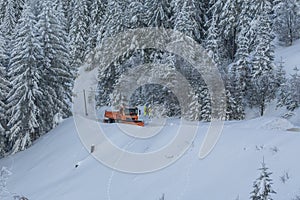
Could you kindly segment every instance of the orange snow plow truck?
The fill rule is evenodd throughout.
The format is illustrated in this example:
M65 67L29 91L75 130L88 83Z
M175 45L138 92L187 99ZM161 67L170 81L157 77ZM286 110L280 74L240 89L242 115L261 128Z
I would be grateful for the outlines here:
M144 122L140 120L139 121L139 116L140 112L138 108L134 107L135 108L131 108L121 107L119 111L105 111L104 119L104 123L120 123L136 125L140 126L144 126Z

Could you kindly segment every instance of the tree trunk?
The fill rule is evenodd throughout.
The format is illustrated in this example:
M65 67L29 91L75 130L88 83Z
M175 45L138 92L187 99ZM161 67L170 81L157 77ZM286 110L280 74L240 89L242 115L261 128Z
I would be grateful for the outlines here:
M261 107L260 114L262 117L264 114L264 107L265 107L264 103L262 103L260 109Z

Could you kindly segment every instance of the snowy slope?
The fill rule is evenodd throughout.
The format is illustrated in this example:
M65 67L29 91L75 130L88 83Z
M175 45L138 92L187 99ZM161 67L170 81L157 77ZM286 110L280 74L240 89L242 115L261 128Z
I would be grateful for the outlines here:
M276 47L275 56L275 60L277 63L282 62L284 62L284 66L288 75L293 73L293 69L296 67L300 68L300 40L297 40L293 45L288 47L284 47L280 46Z
M237 122L226 122L222 135L217 145L208 157L203 160L198 159L199 150L209 125L208 123L201 123L195 140L191 148L174 164L160 171L140 175L117 172L105 166L91 156L82 143L77 131L79 124L89 134L91 127L83 125L87 119L90 124L96 124L98 116L94 115L85 116L83 103L73 109L76 119L72 118L66 120L60 125L45 136L41 138L30 148L13 156L0 160L0 170L4 165L13 173L8 182L8 189L13 194L23 195L32 200L121 200L134 200L138 199L149 200L158 200L164 193L167 200L171 199L194 200L198 199L215 200L233 200L239 195L239 199L249 199L253 181L259 176L258 170L263 157L273 174L274 188L278 193L274 196L275 200L290 200L300 193L300 164L298 157L300 150L300 133L286 130L300 125L300 110L288 121L279 117L284 111L276 111L274 106L269 108L265 117L250 119L258 115L249 116L248 120ZM151 152L161 148L173 139L179 124L178 119L169 119L163 129L158 128L160 124L153 123L143 128L138 129L141 133L160 130L159 134L151 138L138 140L123 133L119 128L127 128L113 124L101 124L107 136L115 145L125 150L138 153ZM286 64L288 73L292 72L293 67L299 63L300 39L294 46L285 48L281 47L276 49L276 58L278 62L282 56ZM96 72L85 72L82 67L80 73L86 76L80 76L75 87L76 97L75 101L82 102L83 95L82 90L87 88L92 83L96 83ZM289 178L284 184L279 178L285 174L289 174ZM94 102L89 102L88 110L89 114L93 108ZM79 119L84 116L84 120ZM138 165L142 163L134 163Z
M200 145L209 124L202 123L193 146L178 162L167 168L153 173L137 175L116 172L104 166L92 157L88 153L82 145L76 132L73 118L67 120L54 130L42 138L31 148L12 157L0 160L0 166L7 166L13 173L8 182L8 188L12 193L23 194L31 200L79 200L86 199L90 200L109 199L113 200L158 199L164 192L166 199L194 199L225 200L234 199L239 195L241 199L247 199L252 189L252 184L259 174L257 170L264 156L267 165L273 171L274 187L277 192L276 199L292 199L295 195L300 193L300 163L298 159L299 149L300 133L284 131L293 125L277 118L263 118L240 122L230 122L226 123L223 134L218 144L211 154L205 160L199 160L197 156ZM130 151L139 152L146 148L152 150L160 148L162 142L167 142L172 134L173 126L177 126L177 120L171 120L172 123L168 123L169 128L165 129L157 136L149 140L135 141L129 138L124 138L121 132L117 132L117 125L104 125L111 139L122 138L123 144L117 144ZM291 177L285 184L281 182L279 177L286 173ZM75 168L76 163L80 166Z

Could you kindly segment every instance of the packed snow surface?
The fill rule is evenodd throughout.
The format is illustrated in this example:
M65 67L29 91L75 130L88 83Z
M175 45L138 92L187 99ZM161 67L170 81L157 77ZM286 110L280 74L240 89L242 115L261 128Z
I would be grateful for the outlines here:
M300 164L298 157L300 150L300 133L286 131L292 124L280 118L264 118L235 122L225 122L223 133L217 145L208 157L203 160L198 159L199 149L207 130L209 123L200 123L197 136L191 148L186 152L182 158L172 165L156 172L144 174L130 174L118 172L106 167L90 155L88 151L82 144L77 133L73 118L68 119L48 134L41 138L30 148L13 156L0 160L0 168L5 165L12 173L7 186L10 193L21 194L32 200L80 200L84 199L93 200L105 199L114 200L129 200L140 199L149 200L158 199L165 193L165 199L190 199L227 200L234 199L238 196L242 199L249 199L253 182L259 175L258 169L264 159L272 174L275 189L277 193L273 199L291 199L300 193ZM101 124L108 138L119 147L132 152L150 152L158 149L170 142L180 124L178 119L170 119L165 122L165 127L154 137L142 140L135 139L123 133L117 124ZM289 177L284 184L280 178L287 173ZM140 129L141 131L152 126L151 122L146 126Z

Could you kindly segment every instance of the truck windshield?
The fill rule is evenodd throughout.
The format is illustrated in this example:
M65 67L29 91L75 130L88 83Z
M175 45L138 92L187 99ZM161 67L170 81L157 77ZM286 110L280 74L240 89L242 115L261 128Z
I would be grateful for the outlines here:
M138 115L138 109L136 108L128 108L130 109L125 109L125 115L129 115L133 116L134 115Z

